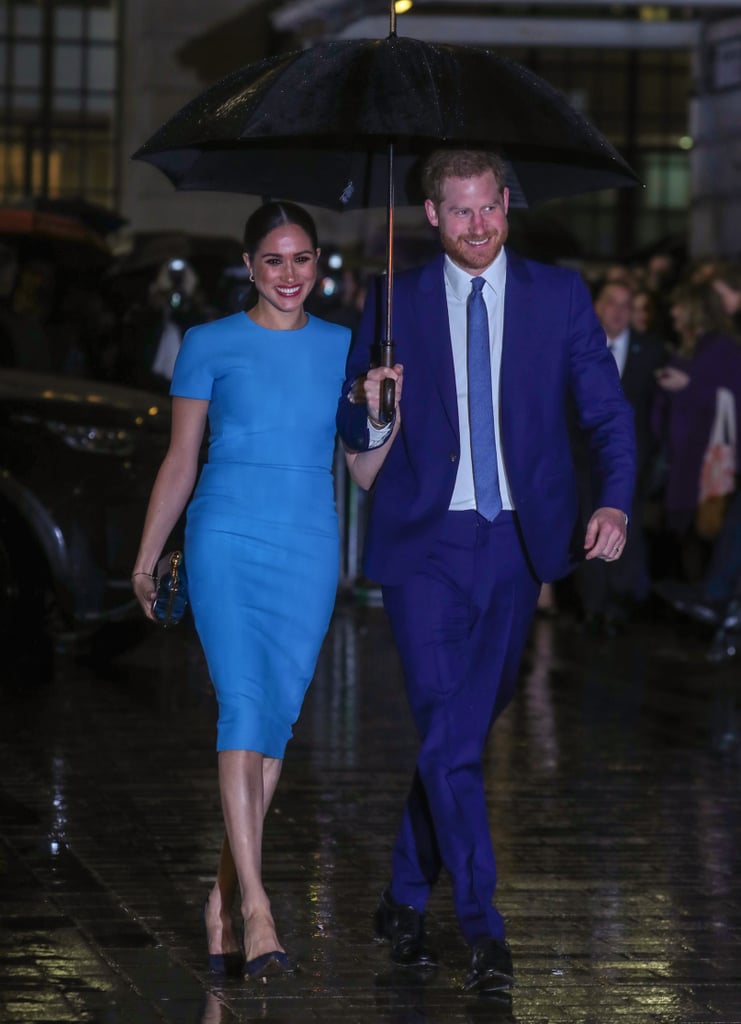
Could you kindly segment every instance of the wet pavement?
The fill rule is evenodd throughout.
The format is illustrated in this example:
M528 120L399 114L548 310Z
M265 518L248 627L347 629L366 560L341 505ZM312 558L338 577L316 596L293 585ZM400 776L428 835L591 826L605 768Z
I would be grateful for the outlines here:
M123 645L124 627L103 637L85 657L60 654L52 683L7 682L0 689L0 1019L3 1023L218 1024L259 1021L268 1024L456 1024L460 1022L741 1024L741 758L741 659L713 667L704 660L708 640L699 628L666 619L605 640L582 635L568 619L536 620L518 695L494 731L487 762L491 821L500 866L499 906L507 921L518 980L510 1004L465 997L460 990L469 960L453 919L448 884L442 882L429 907L430 932L441 955L441 968L429 979L390 969L387 947L373 941L369 918L387 875L392 840L416 753L396 656L382 610L342 602L337 610L266 827L264 876L285 946L301 963L300 973L261 984L234 978L222 983L207 974L200 910L213 876L221 835L214 747L214 704L198 647L188 624L164 633L142 622Z

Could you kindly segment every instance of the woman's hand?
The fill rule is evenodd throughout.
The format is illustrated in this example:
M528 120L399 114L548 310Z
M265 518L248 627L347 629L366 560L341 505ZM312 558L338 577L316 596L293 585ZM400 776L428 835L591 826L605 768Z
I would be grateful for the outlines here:
M150 497L140 544L132 570L131 581L134 593L147 618L155 622L151 607L156 595L154 576L148 571L154 566L164 550L170 535L190 498L197 475L199 452L205 429L209 401L175 396L172 400L172 424L170 445L158 472Z
M676 367L667 366L656 371L656 377L658 385L663 389L668 391L675 392L683 389L687 387L691 379L689 374L682 370Z
M146 617L155 622L155 618L152 611L152 605L156 597L156 591L154 583L154 576L140 571L132 574L131 580L134 593Z

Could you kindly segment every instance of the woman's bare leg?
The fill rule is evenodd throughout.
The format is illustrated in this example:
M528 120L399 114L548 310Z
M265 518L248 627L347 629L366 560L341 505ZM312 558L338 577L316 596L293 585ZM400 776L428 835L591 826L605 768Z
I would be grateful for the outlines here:
M223 839L215 884L210 892L205 911L209 953L221 954L238 951L239 943L234 933L232 915L233 903L239 887L238 877L228 837L226 834ZM266 814L272 800L282 768L282 760L263 757L263 795L264 811Z
M241 910L245 925L244 950L246 959L251 960L265 953L283 949L278 940L268 898L263 887L261 875L263 823L280 775L283 760L264 757L261 753L253 751L221 751L219 755L219 775L222 804L228 840L223 846L228 847L241 894ZM224 869L228 895L229 867L223 848L220 870ZM219 889L219 877L215 889Z
M238 886L237 874L228 839L225 835L222 844L216 880L208 898L205 910L205 920L208 939L208 954L219 954L239 951L239 943L234 932L232 917L232 910Z

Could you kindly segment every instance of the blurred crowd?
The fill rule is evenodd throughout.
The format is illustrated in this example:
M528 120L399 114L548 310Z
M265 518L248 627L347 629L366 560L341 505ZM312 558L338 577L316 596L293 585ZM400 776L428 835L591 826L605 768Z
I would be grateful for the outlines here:
M741 404L741 263L706 260L682 265L669 253L658 253L641 266L614 265L585 276L593 295L595 312L604 329L607 344L615 359L625 393L634 408L639 471L625 552L617 563L584 562L567 582L542 589L540 613L555 615L564 607L574 610L585 631L610 635L626 628L636 619L652 617L667 608L714 628L708 656L717 660L734 654L741 578L741 505L735 496L738 477L736 458L737 417ZM573 430L577 467L587 466L577 422ZM582 468L583 507L588 510L594 483Z
M0 242L0 366L87 378L160 392L168 391L174 363L183 335L190 326L236 312L250 302L250 286L245 268L239 263L225 262L202 275L192 261L176 256L151 267L112 262L105 269L84 270L74 267L74 253L69 262L42 258L20 259L12 245ZM323 260L322 272L313 298L313 310L318 315L353 326L361 292L361 275L342 266L342 256L334 249Z
M735 452L738 412L741 407L741 263L709 260L682 263L672 252L658 252L639 264L582 267L582 271L635 416L640 467L625 553L617 563L587 562L567 580L542 588L540 614L574 616L584 630L607 635L629 627L631 622L668 607L714 628L715 655L732 652L741 584L741 498L737 498ZM130 273L113 264L94 273L74 273L75 267L44 259L20 260L11 245L0 243L0 366L88 378L166 393L182 336L189 326L243 309L250 303L250 283L242 264L226 263L206 277L187 259L174 257ZM337 249L324 254L310 312L355 328L364 302L367 271L348 264ZM572 423L575 459L579 468L588 466L580 425ZM585 468L580 475L584 508L588 510L594 485Z

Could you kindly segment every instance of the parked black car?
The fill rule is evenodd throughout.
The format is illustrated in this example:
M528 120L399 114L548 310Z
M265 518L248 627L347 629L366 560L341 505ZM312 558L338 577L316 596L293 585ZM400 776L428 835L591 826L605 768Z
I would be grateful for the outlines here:
M53 645L55 637L83 632L135 610L129 579L151 487L168 442L170 405L168 397L92 381L0 368L0 636L4 661L13 650L21 657Z

